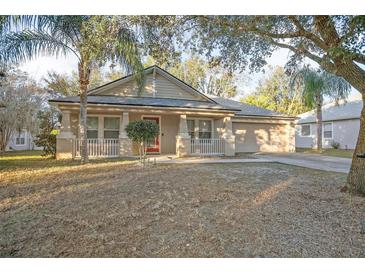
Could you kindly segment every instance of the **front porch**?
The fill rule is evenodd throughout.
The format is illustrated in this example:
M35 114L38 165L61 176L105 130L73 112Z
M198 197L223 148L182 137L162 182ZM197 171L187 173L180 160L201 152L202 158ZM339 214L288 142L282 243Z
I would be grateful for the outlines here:
M87 143L88 153L89 157L94 158L109 158L127 156L120 153L120 139L87 139ZM190 151L185 155L198 156L213 156L226 155L225 150L225 141L223 138L207 139L198 139L200 138L192 139L190 137ZM75 158L80 157L81 147L81 140L75 138L73 148L74 152L73 153ZM162 153L151 152L147 152L148 155L161 155ZM162 154L163 155L172 155L170 154Z
M232 130L232 125L231 116L226 113L199 113L192 111L172 111L158 110L146 112L147 111L133 110L125 111L106 109L103 111L92 108L88 108L87 125L88 123L87 138L88 155L91 158L132 157L138 155L138 151L136 145L131 142L125 131L126 125L131 121L143 119L154 121L159 124L160 130L160 136L148 143L148 154L161 155L169 155L174 154L178 157L193 156L233 156L235 153L235 140ZM62 120L60 133L57 137L57 159L74 158L80 157L81 143L79 128L79 114L77 109L62 109Z

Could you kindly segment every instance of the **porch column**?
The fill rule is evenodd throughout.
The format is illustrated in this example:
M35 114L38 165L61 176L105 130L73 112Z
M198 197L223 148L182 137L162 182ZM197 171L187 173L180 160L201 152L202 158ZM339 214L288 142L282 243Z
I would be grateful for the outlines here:
M176 137L176 153L178 157L181 157L186 156L190 154L191 144L191 139L188 133L187 122L187 118L185 114L181 114L180 116L179 127L178 135Z
M74 152L73 145L75 142L75 136L72 132L71 130L71 126L70 111L64 110L62 112L62 118L60 132L61 133L56 136L56 159L63 159L74 158Z
M295 152L296 149L295 144L295 123L293 121L289 121L287 126L288 140L288 152Z
M235 154L235 137L233 133L232 126L232 122L231 117L224 117L223 122L224 128L222 137L225 141L225 156L234 156Z
M129 121L129 112L123 112L122 116L120 118L120 129L119 133L120 151L120 156L133 156L132 143L132 142L128 137L126 133L125 128L128 125Z

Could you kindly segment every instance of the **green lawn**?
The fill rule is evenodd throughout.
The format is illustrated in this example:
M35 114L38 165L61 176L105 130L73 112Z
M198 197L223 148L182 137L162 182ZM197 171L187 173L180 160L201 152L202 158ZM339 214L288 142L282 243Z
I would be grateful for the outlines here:
M341 157L346 158L352 158L353 152L353 150L336 149L330 148L332 149L323 149L321 153L320 154L327 156ZM318 154L319 152L313 149L301 148L296 148L296 152L307 153L313 153Z

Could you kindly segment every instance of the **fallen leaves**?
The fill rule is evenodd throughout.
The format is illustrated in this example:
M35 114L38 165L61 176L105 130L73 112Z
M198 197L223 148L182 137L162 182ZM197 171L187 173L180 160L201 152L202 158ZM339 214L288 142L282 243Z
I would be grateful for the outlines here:
M22 176L16 174L20 169L6 171L9 176L0 183L0 256L5 257L365 257L365 200L360 197L352 197L338 190L345 179L345 175L270 163L250 164L158 165L141 169L132 164L106 163L88 164L84 169L73 166L41 171ZM24 169L21 174L28 174Z

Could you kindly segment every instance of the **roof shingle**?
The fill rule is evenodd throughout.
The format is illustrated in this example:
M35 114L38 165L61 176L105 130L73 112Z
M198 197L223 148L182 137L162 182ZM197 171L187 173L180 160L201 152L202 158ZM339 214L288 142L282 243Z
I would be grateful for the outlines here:
M361 112L363 105L362 101L358 99L352 100L345 102L344 100L337 105L334 103L327 104L322 107L322 121L329 121L349 119L355 119L360 117ZM298 124L311 123L316 123L316 117L315 110L313 110L299 115L300 119L298 120Z
M233 100L216 96L210 96L212 99L222 106L234 108L240 110L236 112L237 117L238 116L260 116L279 117L289 117L288 115L276 112L256 106L243 103Z

